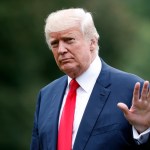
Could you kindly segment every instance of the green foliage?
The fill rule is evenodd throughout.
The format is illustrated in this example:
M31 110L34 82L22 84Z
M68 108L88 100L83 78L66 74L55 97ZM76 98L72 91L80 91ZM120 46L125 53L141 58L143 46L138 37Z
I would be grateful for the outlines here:
M46 0L42 1L36 0L28 0L24 1L20 0L12 1L13 0L5 1L0 1L0 78L0 118L1 122L0 126L2 130L0 136L0 149L23 150L29 149L33 122L33 116L35 108L36 99L39 89L45 85L63 74L57 67L51 52L46 44L44 36L44 29L45 19L50 12L59 9L71 7L82 7L92 12L97 29L100 35L100 56L111 65L132 73L135 73L146 79L150 80L150 73L148 60L150 55L149 46L150 48L150 33L149 29L150 23L150 18L149 1L135 0L119 1L121 0L95 0L89 1L85 0L81 1L67 0L52 1Z

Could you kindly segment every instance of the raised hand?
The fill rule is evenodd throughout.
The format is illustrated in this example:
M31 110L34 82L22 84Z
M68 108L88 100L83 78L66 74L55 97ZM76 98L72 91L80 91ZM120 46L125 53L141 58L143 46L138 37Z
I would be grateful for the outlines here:
M122 103L118 103L117 106L123 111L124 115L131 125L133 125L135 128L139 133L143 132L150 127L150 94L149 85L149 81L145 81L143 85L142 91L140 96L140 84L138 81L135 85L133 93L132 104L131 108L129 109L126 104Z

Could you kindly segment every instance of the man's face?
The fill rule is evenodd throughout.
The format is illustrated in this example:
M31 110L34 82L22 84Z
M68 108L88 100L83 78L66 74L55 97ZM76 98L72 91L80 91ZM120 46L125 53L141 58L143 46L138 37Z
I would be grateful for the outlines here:
M72 78L75 78L82 74L89 66L95 57L95 50L93 50L92 40L87 40L83 35L83 34L78 27L74 27L66 30L55 32L51 32L50 35L50 43L53 55L58 66L62 71Z

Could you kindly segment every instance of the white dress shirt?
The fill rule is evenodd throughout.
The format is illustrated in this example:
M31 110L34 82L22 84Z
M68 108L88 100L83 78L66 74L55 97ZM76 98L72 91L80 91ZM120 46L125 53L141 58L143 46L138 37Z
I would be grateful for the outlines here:
M73 146L78 129L83 115L85 109L87 104L92 91L99 74L101 70L101 62L99 57L98 55L92 63L91 63L89 67L82 75L77 78L76 79L76 80L80 86L77 90L76 104L75 111L73 127L72 142L72 148ZM69 84L72 78L68 77L68 86L67 86L65 94L63 99L62 106L60 112L59 120L60 122L60 117L62 113L63 108L65 103L67 94L68 94L69 88ZM90 83L89 81L90 79Z
M102 64L101 63L99 56L97 56L94 61L90 64L89 68L80 76L77 78L76 79L76 80L80 86L77 90L76 104L75 111L73 127L72 142L72 148L74 144L74 143L77 133L82 117L89 99L94 86L97 79L101 71ZM148 136L147 136L150 130L147 130L146 134L145 131L143 136L143 134L141 134L139 135L133 126L133 136L135 140L138 144L141 143L146 142L147 139L148 141ZM63 108L65 103L67 94L68 94L69 88L69 84L72 78L68 77L68 86L67 86L65 94L63 100L61 108L59 117L59 121L60 121L60 117L62 113ZM89 81L90 79L90 83ZM144 139L143 137L144 136Z

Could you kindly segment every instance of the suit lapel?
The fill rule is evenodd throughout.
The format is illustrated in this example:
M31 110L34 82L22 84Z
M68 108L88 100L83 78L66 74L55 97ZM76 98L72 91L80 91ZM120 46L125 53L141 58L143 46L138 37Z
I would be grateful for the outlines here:
M109 82L109 74L107 71L107 69L106 64L102 63L103 66L100 74L96 82L92 92L86 108L80 124L76 138L73 149L76 150L82 150L85 148L87 141L88 143L89 137L90 137L95 124L102 111L105 104L108 98L110 91L107 87L109 87L110 83Z
M55 150L57 145L57 139L58 129L59 113L61 106L62 101L64 94L67 83L67 78L63 79L65 80L60 80L59 83L54 84L58 87L55 87L55 91L53 91L53 94L51 92L49 96L52 95L53 95L51 101L52 101L52 104L49 109L49 114L48 112L49 119L47 127L49 130L48 135L47 133L48 149L51 150Z

